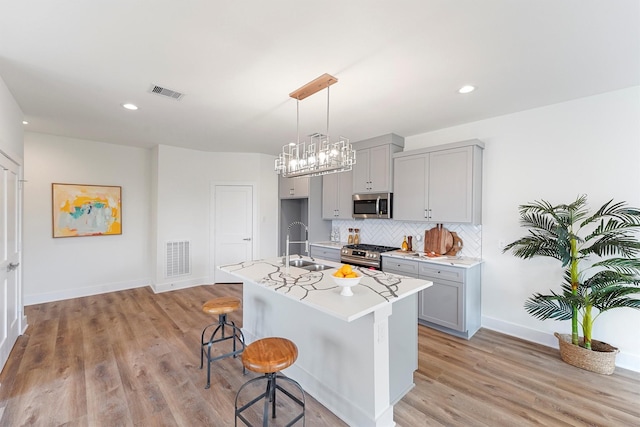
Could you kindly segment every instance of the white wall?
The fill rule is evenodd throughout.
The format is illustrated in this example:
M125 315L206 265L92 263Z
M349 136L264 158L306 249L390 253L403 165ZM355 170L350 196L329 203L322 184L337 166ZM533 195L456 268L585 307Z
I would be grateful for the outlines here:
M482 282L482 296L483 326L558 347L552 331L570 333L570 322L538 321L523 310L523 302L536 291L546 293L549 289L558 289L561 282L561 267L552 259L523 260L501 252L500 242L509 243L524 235L526 230L519 226L518 205L536 200L543 199L555 204L572 202L580 194L587 194L591 207L598 207L611 198L640 207L640 86L454 127L406 138L404 151L445 143L477 138L485 142L483 188L483 231L482 254L485 261ZM640 322L640 310L624 309L605 313L596 321L593 337L619 347L618 365L640 372L640 336L634 329Z
M23 157L23 127L22 123L23 117L23 113L4 82L0 76L0 149L13 159L18 160L22 163Z
M25 239L24 288L26 305L149 285L158 291L211 282L211 268L216 265L209 248L210 190L212 184L238 182L256 184L256 224L255 257L275 256L277 244L277 176L273 171L273 157L260 154L212 153L162 146L150 150L29 132L25 136L25 175L28 182L25 187ZM51 186L52 182L123 186L123 234L119 236L99 236L52 239ZM191 242L192 274L171 279L164 279L165 243L171 240L187 240Z
M216 184L238 183L255 185L256 195L256 222L254 258L262 258L276 255L277 241L277 175L273 170L273 157L261 154L239 153L219 153L203 152L167 146L158 146L157 176L158 193L154 208L157 222L156 250L157 264L153 275L157 291L173 289L198 283L205 283L213 280L211 268L216 266L210 246L210 225L211 187ZM174 240L187 240L191 242L192 274L186 277L164 278L164 253L166 242Z
M24 187L24 287L25 305L94 294L150 284L150 159L149 150L30 132L25 132L25 178L27 182ZM55 183L67 183L122 186L122 235L63 238L52 238L51 185Z

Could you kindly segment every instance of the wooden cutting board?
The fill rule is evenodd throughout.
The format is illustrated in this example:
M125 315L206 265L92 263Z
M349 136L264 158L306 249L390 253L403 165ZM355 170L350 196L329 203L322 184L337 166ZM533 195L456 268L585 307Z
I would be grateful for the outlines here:
M454 242L453 235L445 228L441 224L437 224L434 228L425 231L425 237L424 250L427 254L433 252L438 255L444 255L452 249Z
M451 232L451 233L453 237L453 245L451 249L445 255L456 256L458 252L462 250L463 244L462 239L458 236L456 232Z

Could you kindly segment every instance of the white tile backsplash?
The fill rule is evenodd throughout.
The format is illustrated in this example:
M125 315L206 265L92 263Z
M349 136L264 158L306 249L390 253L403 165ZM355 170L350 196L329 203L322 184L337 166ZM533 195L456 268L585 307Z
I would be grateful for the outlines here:
M348 228L360 228L360 242L371 244L400 247L404 236L413 236L413 248L423 250L425 231L435 227L436 223L413 222L384 219L366 219L364 220L332 220L332 227L339 227L341 240L346 243L349 234ZM463 247L459 255L467 257L482 258L481 247L482 230L480 225L458 224L450 224L444 223L443 226L450 231L456 232L463 242Z

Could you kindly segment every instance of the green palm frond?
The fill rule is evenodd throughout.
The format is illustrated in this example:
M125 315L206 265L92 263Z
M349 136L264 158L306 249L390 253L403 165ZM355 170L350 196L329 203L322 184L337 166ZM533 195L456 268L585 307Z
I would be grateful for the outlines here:
M552 217L546 214L542 214L538 212L527 212L522 214L521 215L520 222L522 226L527 226L528 228L538 230L544 232L550 236L555 237L557 232L558 224L556 220Z
M633 207L627 207L624 202L617 202L612 204L613 200L610 200L604 204L589 217L580 224L581 228L600 219L607 217L616 218L622 222L622 223L634 226L640 225L640 210Z
M636 258L609 258L597 262L592 265L592 267L598 267L607 269L631 276L640 276L640 259Z
M604 270L598 272L580 284L579 289L580 293L584 294L588 293L595 294L602 292L609 288L630 285L636 285L640 284L640 278L630 275L610 270Z
M560 320L570 320L572 317L572 307L565 296L559 295L552 292L552 295L544 295L536 293L525 302L525 310L533 316L541 320L551 319Z
M640 309L640 299L627 297L630 295L635 295L640 294L640 288L632 286L616 286L603 289L596 292L592 292L590 295L592 305L597 308L601 313L611 309L624 307Z
M557 247L553 239L539 234L533 231L528 235L506 246L502 251L508 251L515 247L514 254L516 256L525 259L531 258L534 256L547 256L560 259Z
M591 238L590 246L581 248L580 253L584 256L592 254L599 256L606 256L619 255L630 258L636 257L640 250L640 242L636 241L633 236L625 233L608 233L595 237Z

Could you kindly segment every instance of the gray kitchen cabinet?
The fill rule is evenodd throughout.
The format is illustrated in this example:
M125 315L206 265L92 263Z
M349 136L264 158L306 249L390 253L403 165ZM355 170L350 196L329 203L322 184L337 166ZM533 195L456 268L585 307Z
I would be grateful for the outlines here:
M389 134L374 138L352 144L356 150L356 163L353 167L353 193L380 193L393 192L393 154L402 151L404 144L404 138L394 134Z
M419 277L419 262L414 260L400 259L386 256L382 256L382 270L385 272L417 278Z
M399 220L477 224L481 223L482 156L483 144L476 140L457 143L394 154L394 219Z
M395 220L418 221L426 221L428 210L428 174L429 154L422 154L396 158L394 158L394 182L395 186L394 193L393 216Z
M309 177L285 178L281 176L279 180L279 196L281 199L292 198L304 198L309 197Z
M418 321L425 325L447 333L468 339L476 333L481 324L481 286L480 281L481 263L468 268L445 265L433 262L396 258L382 255L382 271L432 281L433 285L419 293L418 304Z
M352 201L353 171L343 172L324 175L322 178L323 183L322 196L322 213L323 219L352 219L352 214L353 206Z
M420 323L445 332L468 339L475 334L481 325L481 303L480 264L469 268L464 268L440 265L433 263L419 263L419 278L432 281L432 286L420 292L419 298L418 317Z
M315 259L326 260L340 262L340 248L330 248L325 246L315 245L311 244L310 247L310 256Z

